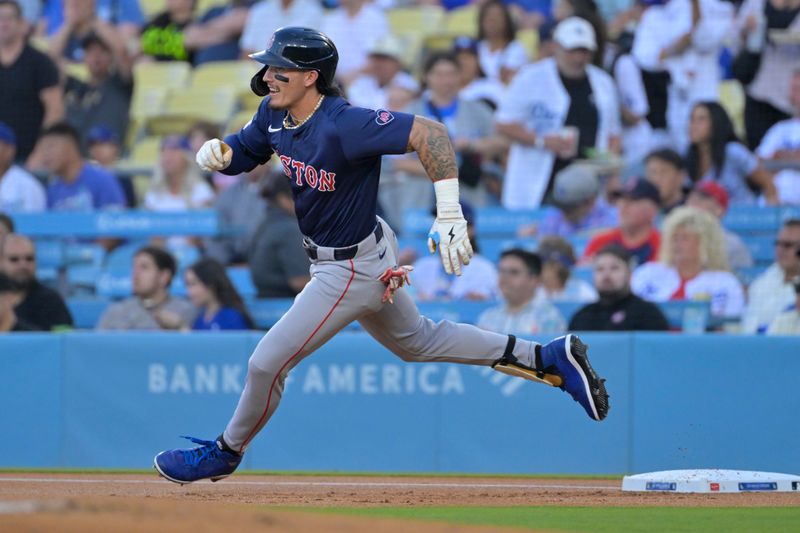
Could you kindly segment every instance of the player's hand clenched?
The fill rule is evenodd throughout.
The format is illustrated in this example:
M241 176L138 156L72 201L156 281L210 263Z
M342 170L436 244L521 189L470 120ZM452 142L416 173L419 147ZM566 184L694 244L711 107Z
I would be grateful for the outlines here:
M435 253L438 246L445 271L449 274L461 275L461 265L469 264L473 251L467 232L467 223L462 214L459 205L457 211L443 217L441 209L428 235L428 247L431 253Z
M205 142L199 150L196 155L197 164L204 170L209 171L218 171L227 168L231 163L233 152L230 146L220 140L215 138Z

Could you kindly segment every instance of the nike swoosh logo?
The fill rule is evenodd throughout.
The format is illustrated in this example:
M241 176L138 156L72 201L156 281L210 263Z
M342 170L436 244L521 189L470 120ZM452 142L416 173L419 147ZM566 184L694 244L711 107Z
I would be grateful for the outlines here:
M452 243L452 241L454 237L454 226L451 226L451 228L448 234L450 236L450 240L449 243Z
M386 253L386 249L385 249L381 252L379 252L379 259L383 259Z
M273 129L270 124L270 126L268 126L268 132L272 133L274 132L278 132L282 130L282 128L275 128Z

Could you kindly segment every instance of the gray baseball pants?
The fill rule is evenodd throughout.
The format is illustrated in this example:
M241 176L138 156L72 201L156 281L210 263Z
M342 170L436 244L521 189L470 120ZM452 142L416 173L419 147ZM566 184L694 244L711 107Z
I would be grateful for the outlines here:
M354 259L334 260L334 248L317 247L317 256L310 268L311 280L297 297L291 308L262 338L249 360L245 386L234 414L223 434L226 444L236 451L243 452L249 443L264 426L277 408L281 398L285 379L289 371L351 322L357 320L368 333L394 354L409 362L449 362L487 366L503 356L510 336L486 331L471 325L442 321L436 323L420 314L413 300L402 287L394 293L394 304L381 302L385 286L378 278L389 268L397 266L398 246L395 234L385 222L379 219L383 232L382 238L376 243L376 232L372 233L360 243ZM523 364L534 366L534 343L518 339L512 352Z

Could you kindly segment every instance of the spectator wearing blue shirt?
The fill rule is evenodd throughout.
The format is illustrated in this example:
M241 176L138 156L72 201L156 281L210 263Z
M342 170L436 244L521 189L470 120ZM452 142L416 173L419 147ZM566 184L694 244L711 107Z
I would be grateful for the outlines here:
M204 258L195 263L185 271L184 275L187 292L192 304L201 311L190 328L194 330L237 330L256 329L254 324L241 297L236 290L227 274L223 265L214 259Z
M86 162L80 153L80 140L78 132L71 125L62 122L52 125L43 132L40 138L43 165L53 178L47 190L47 209L61 211L88 211L111 208L124 208L126 204L125 195L119 183L113 174L97 165Z
M144 17L138 0L45 0L41 20L44 25L44 33L49 37L57 33L65 23L65 12L79 11L93 13L98 19L115 27L117 32L126 42L131 38L137 35L144 22Z

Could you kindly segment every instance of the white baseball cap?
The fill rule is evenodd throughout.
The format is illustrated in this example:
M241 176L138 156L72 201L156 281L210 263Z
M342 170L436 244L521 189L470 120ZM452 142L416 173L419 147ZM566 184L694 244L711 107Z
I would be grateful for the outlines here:
M587 20L574 16L566 19L559 23L556 28L553 35L554 41L567 50L572 50L581 48L595 51L597 47L595 32L591 24Z

